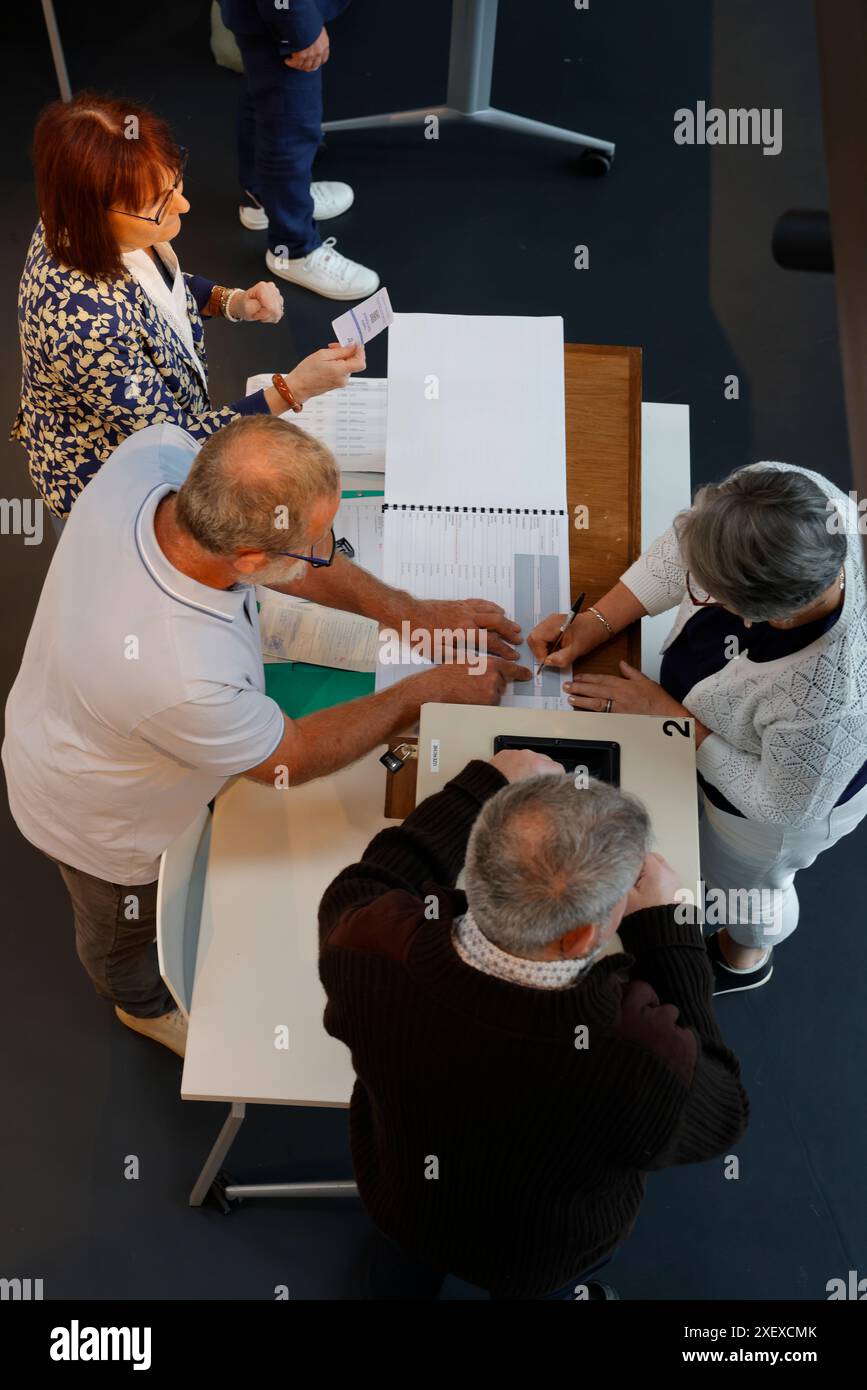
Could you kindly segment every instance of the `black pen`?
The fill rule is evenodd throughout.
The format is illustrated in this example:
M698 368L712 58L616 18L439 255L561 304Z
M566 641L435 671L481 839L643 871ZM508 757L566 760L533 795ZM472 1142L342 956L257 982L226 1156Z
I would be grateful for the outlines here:
M537 678L546 665L548 658L560 647L564 635L576 617L587 593L582 592L574 602L570 612L560 629L557 637L546 657L536 668L535 677Z

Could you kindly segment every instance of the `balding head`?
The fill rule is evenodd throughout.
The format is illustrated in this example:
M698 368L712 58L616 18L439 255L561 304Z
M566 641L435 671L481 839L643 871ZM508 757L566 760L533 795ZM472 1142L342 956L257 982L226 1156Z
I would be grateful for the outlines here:
M649 820L643 805L634 796L592 778L586 788L577 789L572 776L543 775L510 784L485 803L471 833L466 856L466 894L476 925L494 944L517 955L528 955L553 944L581 925L605 926L625 893L633 886L644 862L649 836Z
M336 496L340 488L340 474L332 454L324 445L288 421L269 415L241 416L206 439L177 495L176 514L179 525L203 548L216 556L230 557L245 549L273 556L305 544L311 510L320 499Z

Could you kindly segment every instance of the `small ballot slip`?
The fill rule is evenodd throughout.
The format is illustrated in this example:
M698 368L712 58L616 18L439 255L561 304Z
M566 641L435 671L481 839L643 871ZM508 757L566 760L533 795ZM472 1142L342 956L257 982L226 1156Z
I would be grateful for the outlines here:
M344 347L354 343L365 344L383 330L392 324L394 316L387 290L383 287L369 298L333 321L332 326L336 340Z

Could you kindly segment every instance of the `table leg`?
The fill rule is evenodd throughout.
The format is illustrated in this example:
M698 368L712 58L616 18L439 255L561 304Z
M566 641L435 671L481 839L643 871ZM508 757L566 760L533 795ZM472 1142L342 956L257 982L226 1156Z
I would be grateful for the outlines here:
M190 1206L200 1207L207 1196L229 1150L245 1117L245 1104L241 1102L232 1102L228 1114L212 1149L208 1156L190 1195Z
M494 108L490 104L498 0L453 0L447 94L446 105L325 122L322 129L327 132L375 129L424 123L432 115L441 120L473 120L517 133L564 141L590 152L586 158L599 161L601 171L610 167L616 149L612 142L575 132Z

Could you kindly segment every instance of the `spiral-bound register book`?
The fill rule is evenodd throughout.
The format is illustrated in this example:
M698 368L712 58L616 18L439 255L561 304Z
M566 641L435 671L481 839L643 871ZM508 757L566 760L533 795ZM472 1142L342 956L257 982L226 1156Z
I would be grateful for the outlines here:
M499 603L527 635L542 616L570 608L565 453L563 322L561 318L497 317L397 314L390 329L383 549L384 579L418 597L448 599L484 598ZM564 707L560 673L546 670L537 680L511 686L502 703L520 706ZM404 660L378 665L378 689L419 668ZM518 659L533 670L535 664L524 643Z

